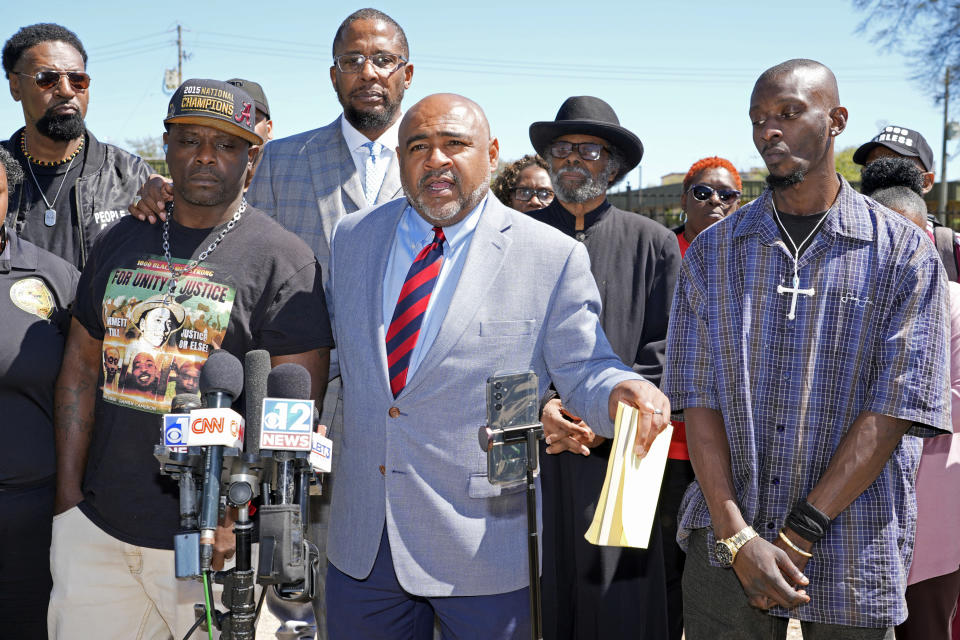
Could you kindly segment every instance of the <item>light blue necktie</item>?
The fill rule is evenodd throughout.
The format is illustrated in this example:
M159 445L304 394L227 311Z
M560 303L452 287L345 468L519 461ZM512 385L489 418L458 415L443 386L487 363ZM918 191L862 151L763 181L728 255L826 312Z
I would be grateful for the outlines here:
M379 143L374 141L369 141L362 146L370 153L365 160L363 189L366 200L369 205L374 205L383 180L383 160L380 154L385 147Z

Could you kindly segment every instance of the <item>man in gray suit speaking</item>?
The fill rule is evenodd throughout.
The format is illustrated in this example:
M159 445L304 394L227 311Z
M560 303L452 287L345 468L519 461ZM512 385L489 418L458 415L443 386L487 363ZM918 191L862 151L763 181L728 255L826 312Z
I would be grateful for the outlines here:
M464 97L438 93L419 102L401 119L397 155L405 197L340 220L331 247L328 292L343 382L344 422L333 473L336 477L328 542L327 610L329 638L431 638L433 618L438 617L443 638L525 638L530 634L525 505L522 487L498 487L487 482L485 459L476 444L476 428L485 423L485 380L495 372L533 370L538 374L541 395L552 382L566 404L605 437L614 436L612 420L618 399L638 407L642 416L638 447L647 450L670 416L669 402L657 388L624 366L613 352L599 324L600 300L583 245L501 204L489 194L489 175L498 163L498 145L479 106Z

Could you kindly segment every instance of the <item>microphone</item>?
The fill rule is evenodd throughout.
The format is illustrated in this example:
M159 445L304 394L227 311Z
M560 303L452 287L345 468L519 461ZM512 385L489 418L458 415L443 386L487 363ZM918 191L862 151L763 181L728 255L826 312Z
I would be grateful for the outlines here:
M314 404L310 398L311 386L310 374L303 366L293 363L283 363L272 369L267 378L267 397L263 399L262 428L259 444L261 448L276 451L310 451L313 428Z
M174 396L171 402L171 413L182 414L201 407L201 399L199 394L189 393L182 393Z
M314 428L311 441L311 449L309 459L312 469L316 473L329 473L332 469L332 441L319 432L320 418L319 411L315 406L313 420ZM320 495L320 481L318 476L317 492L311 495Z
M314 403L310 398L311 381L309 372L299 364L285 363L274 368L267 377L267 396L264 400L260 443L263 453L272 452L275 463L275 492L277 503L262 505L260 511L260 552L258 568L258 582L277 585L282 597L309 598L314 592L316 581L314 571L316 554L312 553L304 534L304 523L309 522L308 506L310 465L308 459L311 448L313 431Z
M259 457L260 453L260 441L262 425L262 411L263 401L267 394L267 380L271 370L270 352L261 349L248 352L244 359L244 386L246 429L244 451Z
M243 369L238 359L228 352L216 349L210 354L200 373L199 386L205 409L198 409L191 412L191 425L188 437L188 445L200 444L207 445L204 462L203 485L200 518L200 545L201 565L204 570L209 570L212 558L215 532L218 525L224 446L241 447L243 439L243 420L230 406L243 389Z

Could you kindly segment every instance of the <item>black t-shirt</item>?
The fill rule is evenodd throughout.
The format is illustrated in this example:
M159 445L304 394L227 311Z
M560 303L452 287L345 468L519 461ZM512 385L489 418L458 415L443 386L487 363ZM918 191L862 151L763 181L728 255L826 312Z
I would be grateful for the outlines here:
M812 244L814 239L824 225L817 225L826 216L828 211L805 215L797 215L778 212L781 224L777 225L784 242L792 255L795 245L799 252L796 257L799 258ZM791 238L794 244L791 246Z
M11 233L5 250L0 256L0 387L1 428L5 445L0 448L0 487L35 485L51 479L55 472L53 417L53 392L70 323L69 306L73 300L79 274L72 265Z
M210 351L221 347L239 358L252 349L266 349L274 356L300 353L333 345L318 263L305 243L252 206L204 262L179 279L172 302L163 303L170 273L162 249L162 224L149 225L124 217L99 236L79 282L74 314L94 338L103 341L104 366L100 369L93 436L83 486L82 511L108 533L125 542L153 548L172 548L172 535L178 527L178 493L172 478L161 476L152 449L160 440L162 417L175 393L196 391L197 377ZM181 267L200 254L224 227L195 230L170 222L171 253ZM233 407L242 413L243 402L238 398Z
M78 221L76 184L81 175L87 152L86 145L72 162L49 167L29 162L17 144L16 155L26 174L23 184L23 197L28 204L24 213L24 223L19 232L21 237L75 264L80 265L81 248L78 233ZM50 220L46 214L49 203L56 212L55 220ZM46 199L46 203L37 188L38 184Z

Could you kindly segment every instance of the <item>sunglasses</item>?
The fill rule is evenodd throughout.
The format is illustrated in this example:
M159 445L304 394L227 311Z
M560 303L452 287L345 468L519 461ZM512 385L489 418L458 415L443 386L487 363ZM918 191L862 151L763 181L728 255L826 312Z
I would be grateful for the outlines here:
M565 141L559 141L551 144L549 149L552 156L561 159L568 157L575 149L582 159L590 161L596 160L600 157L600 153L605 148L602 144L585 142L579 143L573 143Z
M688 189L688 192L692 192L695 199L699 201L708 201L715 192L722 203L730 203L739 199L741 195L741 191L734 189L715 189L709 185L701 184L695 184Z
M71 72L61 72L49 70L40 71L33 75L21 72L15 72L16 74L33 79L38 87L43 90L47 90L59 84L62 77L66 76L71 87L76 91L80 91L85 90L89 87L91 79L89 75L83 72L69 71Z
M515 198L521 201L530 201L535 194L541 202L548 203L554 198L554 191L547 189L537 189L521 187L516 187L513 191Z
M368 59L371 62L378 73L387 74L392 73L398 68L408 62L406 59L395 54L385 53L380 53L369 56L361 54L343 54L335 57L334 62L337 68L343 73L360 73Z

